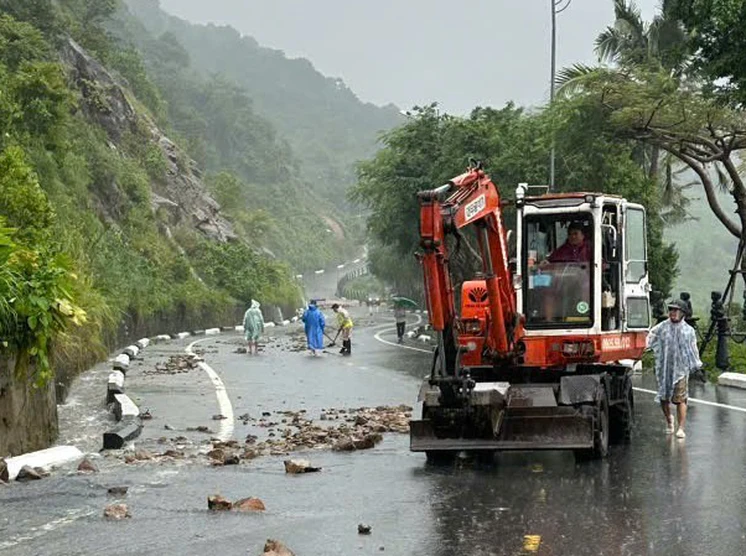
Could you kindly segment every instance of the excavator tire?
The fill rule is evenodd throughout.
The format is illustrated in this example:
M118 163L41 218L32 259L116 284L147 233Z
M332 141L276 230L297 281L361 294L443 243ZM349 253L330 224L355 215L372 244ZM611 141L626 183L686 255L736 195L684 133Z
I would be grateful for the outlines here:
M614 444L625 444L630 442L634 418L634 399L631 381L626 376L624 388L624 400L610 408L610 441Z
M574 453L578 461L596 460L605 458L608 454L610 428L609 425L609 410L608 397L604 386L600 399L594 407L590 408L594 413L595 421L594 440L594 444L593 448L581 450L576 450Z

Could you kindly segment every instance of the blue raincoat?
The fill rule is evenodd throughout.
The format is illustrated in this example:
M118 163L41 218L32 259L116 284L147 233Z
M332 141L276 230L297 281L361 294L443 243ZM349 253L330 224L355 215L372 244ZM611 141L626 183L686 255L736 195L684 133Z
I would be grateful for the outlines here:
M314 350L322 350L324 346L323 336L325 325L325 319L323 313L318 309L316 305L309 305L302 317L305 327L305 331L309 349Z

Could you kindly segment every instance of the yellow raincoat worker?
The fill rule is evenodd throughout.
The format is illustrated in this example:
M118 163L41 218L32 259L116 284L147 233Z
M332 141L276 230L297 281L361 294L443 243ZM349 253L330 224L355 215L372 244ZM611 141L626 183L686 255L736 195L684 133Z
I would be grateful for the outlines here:
M338 303L332 304L332 310L335 312L337 320L339 333L341 333L343 342L343 346L340 352L343 355L347 356L351 355L351 341L350 337L353 326L353 322L350 317L349 312L345 309L340 307Z

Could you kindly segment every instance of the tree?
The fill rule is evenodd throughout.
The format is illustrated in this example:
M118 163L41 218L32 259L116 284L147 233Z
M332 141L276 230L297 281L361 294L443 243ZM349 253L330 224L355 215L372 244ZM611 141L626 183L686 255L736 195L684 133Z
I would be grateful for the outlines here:
M713 81L721 80L714 90L741 106L746 102L746 59L743 54L746 50L746 0L675 0L674 14L681 20L692 37L693 49L696 53L695 66Z

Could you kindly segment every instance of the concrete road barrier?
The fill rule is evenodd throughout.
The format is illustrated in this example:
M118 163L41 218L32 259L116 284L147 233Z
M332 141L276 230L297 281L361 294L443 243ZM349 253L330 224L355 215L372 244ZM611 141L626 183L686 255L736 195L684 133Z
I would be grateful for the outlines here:
M406 333L406 337L410 339L414 338L416 335L417 334L413 331L409 331Z
M218 328L210 328L212 329L207 329L205 332L206 335L215 335L220 334L221 330Z
M266 322L265 324L264 322L264 327L267 328L271 328L275 327L275 323L273 322Z
M136 344L141 350L147 348L151 342L149 338L142 338L136 342Z
M113 403L115 400L114 396L117 394L124 394L124 383L125 375L120 371L114 371L109 374L107 385L107 393L106 404Z
M170 335L166 334L161 334L163 335L159 335L154 338L155 343L160 343L164 342L169 341L172 339Z
M746 375L739 373L730 372L726 372L719 375L718 380L718 384L722 386L735 387L735 388L746 389Z
M103 438L103 449L121 449L127 441L134 439L140 434L143 426L139 418L130 418L120 423L119 426L112 430L104 433Z
M233 326L223 326L219 329L223 332L234 331L235 327Z
M177 339L183 339L188 337L192 335L191 334L190 332L181 332L177 334L176 335Z
M132 359L136 358L140 351L140 348L136 345L130 345L122 350L122 353L128 355L130 359Z
M21 468L25 466L47 468L53 466L60 465L81 458L83 454L79 449L73 446L58 446L43 450L29 453L14 457L5 459L8 469L9 479L14 480L17 476Z
M283 319L282 324L284 326L288 326L290 324L290 320L286 320L288 319L284 320Z
M137 406L127 395L122 393L122 394L114 394L113 412L118 422L128 418L135 418L139 416L140 412Z
M235 331L240 332L244 332L245 330L244 326L243 325L239 325L235 327Z
M203 335L207 332L203 329L198 329L200 330L195 330L191 332L193 336L198 336Z
M431 337L427 335L420 335L418 338L418 340L422 343L428 343L431 341Z
M126 374L129 368L130 361L130 357L125 354L121 354L114 358L113 365L113 369L120 371L125 374Z

